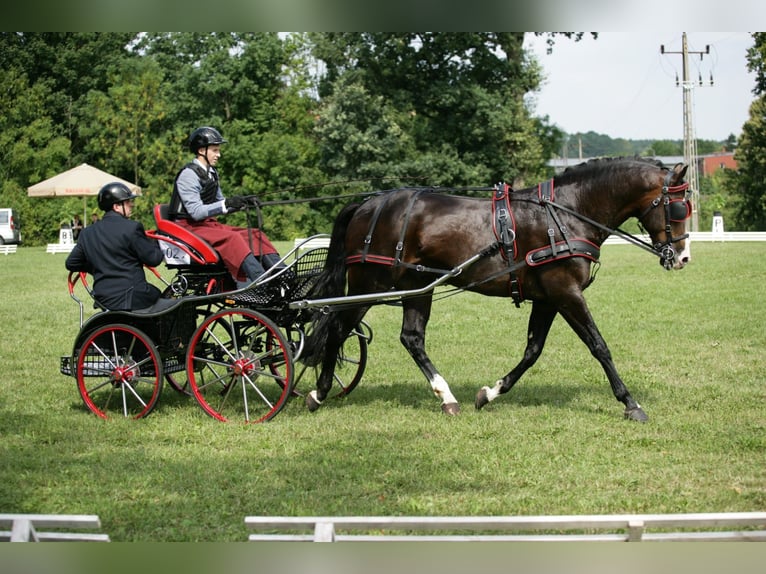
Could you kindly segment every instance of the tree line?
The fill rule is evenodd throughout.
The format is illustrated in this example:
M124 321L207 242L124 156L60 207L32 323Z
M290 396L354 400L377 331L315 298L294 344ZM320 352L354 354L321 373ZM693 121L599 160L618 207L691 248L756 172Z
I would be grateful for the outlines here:
M154 226L151 215L152 204L168 201L176 173L192 157L185 145L189 132L201 125L214 125L228 139L219 167L225 194L257 195L264 201L308 200L264 207L262 226L275 240L328 231L339 204L336 196L409 185L455 187L491 185L501 181L531 184L552 175L545 162L559 152L566 135L545 117L535 117L524 100L541 86L541 66L523 49L524 33L208 33L0 33L0 205L20 210L25 242L31 245L55 241L60 223L83 211L81 198L28 199L26 187L85 162L143 187L143 197L136 204L136 215L148 229ZM581 33L546 33L551 48L560 49L583 38ZM231 222L245 224L244 213L230 216ZM88 198L88 212L96 211L95 198Z

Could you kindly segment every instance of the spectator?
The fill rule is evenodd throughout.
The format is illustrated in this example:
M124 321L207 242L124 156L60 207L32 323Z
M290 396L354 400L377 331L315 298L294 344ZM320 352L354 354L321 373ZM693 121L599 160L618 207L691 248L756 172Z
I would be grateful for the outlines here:
M73 240L77 243L80 233L83 228L82 220L81 220L79 215L75 214L72 223Z

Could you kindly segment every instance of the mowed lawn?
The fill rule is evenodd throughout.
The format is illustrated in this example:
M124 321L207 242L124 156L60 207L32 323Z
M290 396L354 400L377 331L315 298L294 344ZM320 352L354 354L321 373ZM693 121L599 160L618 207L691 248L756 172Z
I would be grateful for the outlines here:
M516 309L510 301L462 293L435 302L426 347L463 407L459 417L445 417L423 376L398 341L402 313L394 306L377 306L366 317L374 331L366 373L358 388L344 400L330 401L313 414L296 398L273 420L262 425L223 424L205 415L194 401L166 386L157 408L146 420L100 420L83 407L74 379L59 374L60 356L68 354L79 327L77 305L68 297L63 255L25 247L0 259L2 336L0 342L0 512L98 514L112 541L246 541L245 515L509 515L755 511L766 509L766 303L763 298L766 275L766 243L694 243L692 264L680 272L665 272L654 257L632 246L605 245L596 281L586 292L592 311L628 388L650 416L646 425L626 421L600 366L562 320L557 318L541 359L512 390L479 412L472 407L476 391L507 373L522 356L530 305Z

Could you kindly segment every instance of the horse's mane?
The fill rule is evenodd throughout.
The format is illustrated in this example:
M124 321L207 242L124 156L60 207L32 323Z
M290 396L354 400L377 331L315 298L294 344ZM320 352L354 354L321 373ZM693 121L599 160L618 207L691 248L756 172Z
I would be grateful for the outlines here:
M556 183L563 184L584 176L591 176L594 171L599 171L622 164L629 163L635 164L636 162L661 168L665 167L663 163L655 158L638 156L621 156L617 157L604 157L594 158L576 165L568 167L560 174L555 177Z

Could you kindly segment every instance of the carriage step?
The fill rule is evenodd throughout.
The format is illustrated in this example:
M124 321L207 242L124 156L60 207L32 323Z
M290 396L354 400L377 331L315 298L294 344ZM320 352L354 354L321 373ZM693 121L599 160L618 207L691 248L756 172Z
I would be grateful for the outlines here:
M103 376L112 370L112 364L100 357L85 361L82 375L86 377L91 376L96 377ZM60 373L67 376L76 376L75 370L71 363L71 357L62 355L60 363ZM145 365L140 368L140 374L143 376L154 376L154 369L149 365ZM168 372L176 372L184 369L181 367Z

